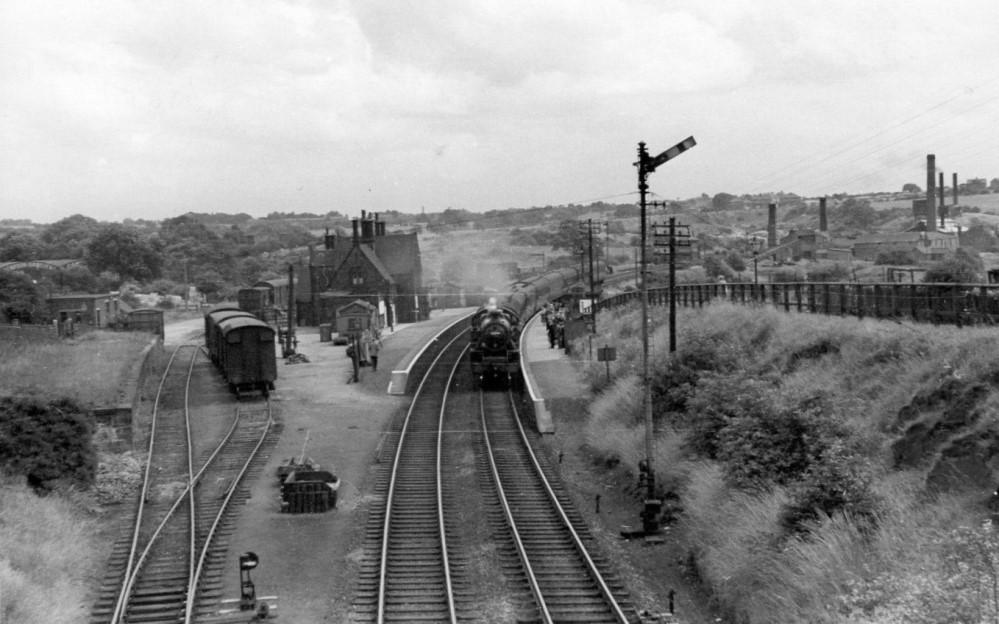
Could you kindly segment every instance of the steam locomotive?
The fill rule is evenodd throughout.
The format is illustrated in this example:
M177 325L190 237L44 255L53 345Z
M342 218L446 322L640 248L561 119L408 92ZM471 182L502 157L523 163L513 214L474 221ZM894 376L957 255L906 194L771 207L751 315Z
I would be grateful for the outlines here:
M502 298L494 297L476 311L471 319L470 346L469 350L472 371L482 384L488 380L518 383L520 371L520 340L523 323L548 302L567 295L570 287L580 278L578 269L567 268L513 284L510 293Z

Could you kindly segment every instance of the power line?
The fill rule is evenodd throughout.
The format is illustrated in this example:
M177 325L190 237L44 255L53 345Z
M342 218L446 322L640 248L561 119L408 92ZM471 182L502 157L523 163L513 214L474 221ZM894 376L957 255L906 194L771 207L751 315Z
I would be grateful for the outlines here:
M945 99L872 135L839 144L832 153L821 157L815 156L798 161L775 172L761 177L762 181L751 190L750 194L761 192L778 177L790 171L802 173L873 141L932 113L963 97L968 93L966 89L961 92ZM889 144L878 148L858 158L863 158L893 146L928 130L939 126L948 120L944 120L927 127L920 128ZM962 116L993 101L999 97L995 96L966 108L956 113L957 118ZM999 80L999 75L982 84L980 88L992 85ZM855 163L846 163L855 167ZM842 168L845 164L835 168Z

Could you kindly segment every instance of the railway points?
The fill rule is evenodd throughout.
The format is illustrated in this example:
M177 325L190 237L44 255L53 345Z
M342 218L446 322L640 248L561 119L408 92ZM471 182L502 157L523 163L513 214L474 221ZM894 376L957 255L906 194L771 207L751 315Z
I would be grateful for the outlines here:
M396 325L394 331L382 333L381 364L377 372L362 367L359 383L348 383L353 371L344 346L320 341L318 328L298 327L299 352L308 355L309 364L288 364L279 359L277 385L271 396L275 417L283 431L251 493L229 539L229 548L223 570L223 597L240 597L238 553L254 551L262 562L254 572L254 582L259 594L280 596L280 621L301 623L345 621L350 602L359 544L371 498L364 494L383 435L391 419L407 405L408 398L386 393L393 371L440 330L469 312L465 309L434 310L428 322ZM276 470L286 459L298 456L308 435L308 456L341 479L336 508L322 514L281 514ZM316 587L329 588L317 594Z
M298 622L346 622L355 591L366 519L372 502L373 480L380 466L372 460L377 457L389 423L407 407L409 398L386 393L393 372L412 360L422 345L456 320L467 317L469 309L435 311L429 322L399 326L383 335L382 367L376 372L363 368L359 383L348 383L353 368L342 347L320 341L319 332L299 327L300 351L308 355L309 363L292 365L280 360L278 382L271 396L275 418L282 432L229 534L226 560L221 568L221 597L240 597L239 552L255 551L262 562L253 575L259 595L280 596L280 620ZM281 514L276 472L281 462L299 455L307 436L309 456L341 479L338 505L325 514ZM572 361L562 349L549 349L542 324L532 323L524 333L527 372L535 378L538 393L558 414L587 395ZM191 330L167 327L166 335L188 339Z

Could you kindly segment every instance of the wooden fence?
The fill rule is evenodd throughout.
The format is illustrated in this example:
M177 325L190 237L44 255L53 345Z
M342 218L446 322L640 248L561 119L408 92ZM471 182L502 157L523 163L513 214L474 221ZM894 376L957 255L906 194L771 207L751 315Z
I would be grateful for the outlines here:
M958 326L978 324L996 324L999 320L999 285L935 283L931 284L869 283L828 283L791 282L761 284L743 283L725 284L717 283L677 285L675 295L677 306L699 307L715 300L724 300L742 304L770 305L784 310L881 319L907 319L923 322L953 324ZM612 308L633 301L639 301L640 293L636 291L613 296L599 301L598 309ZM657 287L648 289L649 305L666 306L669 302L669 287Z

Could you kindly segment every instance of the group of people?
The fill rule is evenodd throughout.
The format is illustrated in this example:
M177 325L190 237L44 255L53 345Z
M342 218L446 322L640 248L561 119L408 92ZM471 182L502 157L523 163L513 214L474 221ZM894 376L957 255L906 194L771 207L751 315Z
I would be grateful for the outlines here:
M377 370L379 353L382 347L382 343L379 329L369 329L364 331L360 340L360 345L359 362L360 366L365 366L370 365L373 372Z
M561 303L553 302L546 304L541 314L543 320L546 326L550 348L565 348L565 343L564 332L566 316L566 309Z

